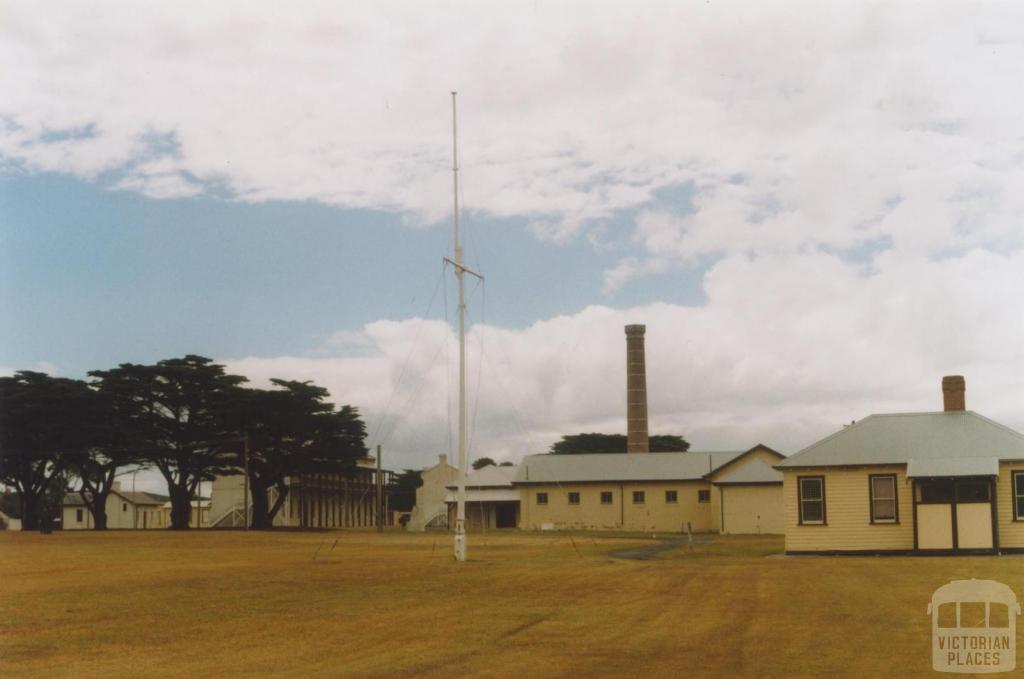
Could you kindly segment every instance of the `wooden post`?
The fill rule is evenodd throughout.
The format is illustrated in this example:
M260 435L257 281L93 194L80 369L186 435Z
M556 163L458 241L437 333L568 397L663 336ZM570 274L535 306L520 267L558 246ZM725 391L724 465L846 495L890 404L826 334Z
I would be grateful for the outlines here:
M249 530L250 519L249 506L249 453L250 439L247 431L244 435L244 444L243 448L244 462L244 476L243 497L244 519L244 529Z
M383 532L383 485L381 459L381 445L378 444L377 448L376 463L376 520L378 532Z

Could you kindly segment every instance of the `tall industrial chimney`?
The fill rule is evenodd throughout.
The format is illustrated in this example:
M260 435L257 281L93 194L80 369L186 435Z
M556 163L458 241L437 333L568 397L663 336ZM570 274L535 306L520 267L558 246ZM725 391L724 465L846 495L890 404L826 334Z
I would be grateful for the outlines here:
M649 453L647 398L645 364L645 348L644 343L645 325L626 325L625 330L627 341L627 453Z
M965 380L963 376L955 375L942 377L942 386L944 405L944 411L965 411Z

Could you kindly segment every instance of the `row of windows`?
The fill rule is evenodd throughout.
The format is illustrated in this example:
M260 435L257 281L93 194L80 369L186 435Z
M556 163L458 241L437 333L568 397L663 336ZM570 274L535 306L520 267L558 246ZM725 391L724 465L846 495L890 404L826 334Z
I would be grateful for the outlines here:
M645 504L646 500L646 491L632 491L632 503L640 505ZM665 490L665 503L670 504L674 504L678 503L678 491L674 490ZM567 500L569 505L579 505L581 500L580 492L571 491L567 493ZM600 503L604 505L609 505L613 503L613 493L610 491L602 491L600 494ZM536 495L536 505L547 505L549 500L549 494L546 492L538 492ZM711 502L710 490L698 490L698 502Z
M990 485L987 480L971 479L936 479L918 482L916 502L923 504L976 503L990 502ZM870 513L871 523L899 523L898 500L895 474L875 474L868 476ZM821 476L798 477L799 524L826 524L825 479ZM1024 521L1024 471L1014 471L1012 475L1014 520Z

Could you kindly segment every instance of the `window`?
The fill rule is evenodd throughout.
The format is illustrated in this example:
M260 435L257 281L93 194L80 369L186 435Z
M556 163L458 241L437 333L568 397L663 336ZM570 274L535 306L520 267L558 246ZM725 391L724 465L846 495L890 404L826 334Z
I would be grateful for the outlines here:
M548 494L545 492L538 492L536 495L536 501L537 505L548 505Z
M799 524L825 524L824 477L798 477L798 490Z
M896 486L896 477L893 473L884 475L869 475L871 523L898 523L897 495Z
M76 512L76 521L80 523L83 521L83 510L81 509L77 509Z
M1015 471L1012 475L1013 481L1014 505L1014 518L1018 521L1024 521L1024 471Z
M676 490L665 490L665 502L671 504L677 503L678 499L678 495Z
M963 479L956 482L956 498L958 503L985 503L989 502L989 481L985 479Z
M128 507L127 503L123 503L122 506L122 510L123 512L127 512L128 511Z
M704 503L711 502L711 491L706 489L704 490L698 490L698 501Z
M580 492L568 492L568 503L571 505L580 505Z
M919 482L920 495L919 502L931 504L933 503L946 504L951 504L954 500L954 489L952 480L946 479L927 479Z
M612 504L613 500L613 496L612 492L608 491L602 491L600 495L600 500L601 504Z
M645 491L632 491L632 498L633 504L645 504Z

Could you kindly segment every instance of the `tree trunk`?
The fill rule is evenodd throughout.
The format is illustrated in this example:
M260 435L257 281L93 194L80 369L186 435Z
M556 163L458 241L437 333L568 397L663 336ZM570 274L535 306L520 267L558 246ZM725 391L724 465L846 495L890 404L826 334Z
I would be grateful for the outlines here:
M250 477L252 505L251 527L255 529L265 529L270 527L269 513L268 492L268 488L264 483L257 482L256 477Z
M24 490L20 494L22 531L35 531L40 529L39 499L37 495Z
M169 487L170 500L171 504L171 524L170 528L173 530L185 530L189 528L189 524L191 511L191 497L187 486L174 485Z
M94 526L92 530L107 530L108 526L108 519L105 508L109 490L101 495L93 494L87 495L84 490L79 493L88 510L92 514Z
M274 519L288 498L289 493L289 489L286 483L279 481L276 485L278 494L273 506L270 509L268 513L268 527L272 527Z

